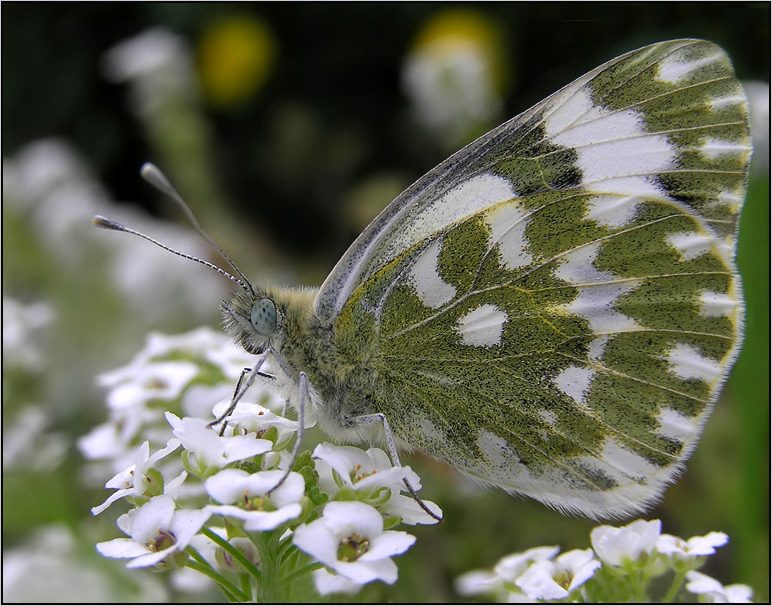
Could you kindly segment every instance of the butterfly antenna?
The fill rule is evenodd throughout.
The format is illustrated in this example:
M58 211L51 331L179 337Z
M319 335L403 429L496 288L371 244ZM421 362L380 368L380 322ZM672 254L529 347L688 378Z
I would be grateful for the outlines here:
M242 282L242 281L214 264L200 258L176 250L142 233L127 227L115 221L106 218L100 215L95 215L92 220L95 225L101 228L128 233L144 239L156 245L165 250L183 258L199 263L214 270L238 284L246 290L252 290L251 284Z
M194 228L208 243L217 252L225 259L241 280L234 280L255 295L254 289L245 275L223 249L206 233L197 220L188 205L159 168L150 162L145 162L140 169L140 174L145 181L172 199L183 212L188 220ZM222 270L219 270L223 273L228 274Z

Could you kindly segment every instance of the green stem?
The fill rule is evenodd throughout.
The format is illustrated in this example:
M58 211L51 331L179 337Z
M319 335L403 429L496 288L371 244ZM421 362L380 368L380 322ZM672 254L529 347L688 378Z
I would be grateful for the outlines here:
M244 602L250 597L240 590L223 576L218 573L208 564L203 564L197 561L188 561L187 566L211 578L218 586L230 602Z
M627 569L630 576L629 582L631 587L631 592L634 598L633 602L645 602L645 593L644 589L645 585L642 569L638 568Z
M675 572L673 580L668 590L663 598L662 603L672 603L680 590L682 586L686 576L686 572Z
M202 533L228 553L243 566L248 573L259 582L261 578L261 571L251 562L237 549L226 540L205 526L201 531Z

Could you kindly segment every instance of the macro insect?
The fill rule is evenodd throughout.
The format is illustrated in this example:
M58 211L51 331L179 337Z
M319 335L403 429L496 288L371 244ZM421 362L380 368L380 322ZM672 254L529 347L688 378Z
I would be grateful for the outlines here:
M209 240L234 269L236 276L196 258L237 282L236 293L221 305L225 332L258 359L236 388L232 408L271 362L276 384L303 417L310 413L335 441L385 443L396 465L399 450L419 449L484 483L532 497L560 510L594 517L619 517L643 509L659 497L693 450L741 345L743 314L741 284L734 260L738 220L744 198L751 150L746 97L723 50L705 40L672 40L641 48L607 62L460 150L405 190L359 236L319 288L287 288L251 283L222 250ZM180 198L155 168L147 167L144 176L173 197ZM136 233L129 229L98 216L97 226Z

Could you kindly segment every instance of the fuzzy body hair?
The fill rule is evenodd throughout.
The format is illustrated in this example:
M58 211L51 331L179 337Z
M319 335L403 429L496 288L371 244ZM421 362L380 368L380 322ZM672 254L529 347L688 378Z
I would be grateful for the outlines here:
M369 361L374 359L374 348L348 347L343 343L332 326L321 321L312 309L318 289L308 287L290 288L254 286L252 292L240 289L234 292L230 302L221 305L225 333L250 353L257 355L269 350L278 354L272 367L278 370L276 386L284 398L297 410L299 399L299 372L305 372L309 380L310 410L323 431L338 443L384 443L382 428L375 424L361 424L356 417L377 413L372 396L378 373ZM251 308L255 302L267 297L274 302L277 314L277 328L271 335L259 334L250 321ZM401 446L410 446L398 440Z

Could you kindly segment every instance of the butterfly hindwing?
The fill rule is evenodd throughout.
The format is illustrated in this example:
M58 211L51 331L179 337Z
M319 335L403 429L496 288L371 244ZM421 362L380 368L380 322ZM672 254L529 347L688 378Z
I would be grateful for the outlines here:
M740 345L742 318L741 284L734 265L734 245L750 155L747 109L744 94L723 51L706 41L682 40L653 45L611 60L460 151L399 196L358 239L324 284L315 302L316 313L336 326L342 342L368 342L368 366L376 376L373 405L386 415L398 442L425 451L486 482L532 496L555 507L596 517L619 515L641 509L659 495L691 451Z

